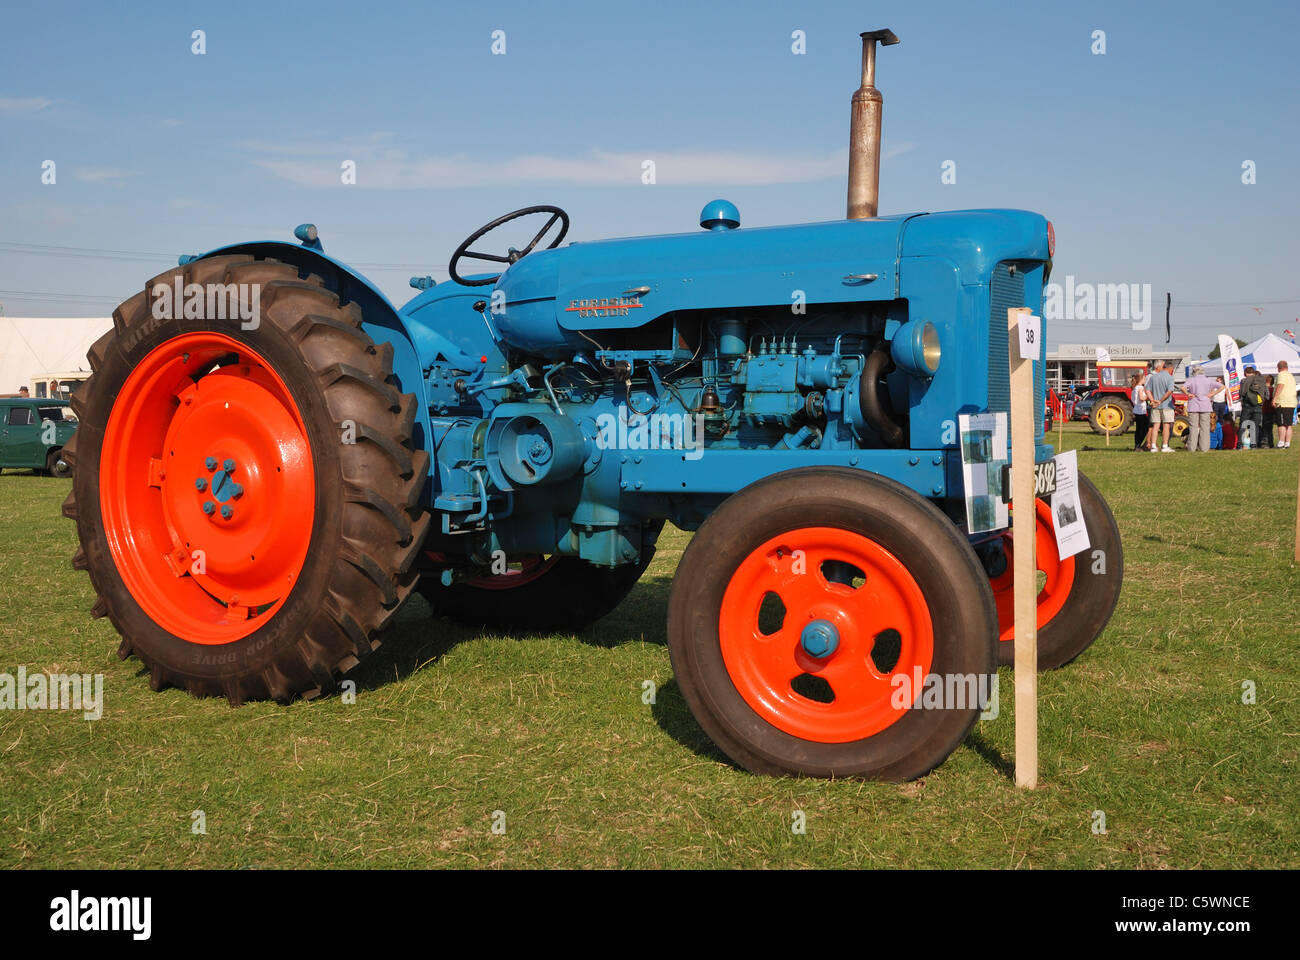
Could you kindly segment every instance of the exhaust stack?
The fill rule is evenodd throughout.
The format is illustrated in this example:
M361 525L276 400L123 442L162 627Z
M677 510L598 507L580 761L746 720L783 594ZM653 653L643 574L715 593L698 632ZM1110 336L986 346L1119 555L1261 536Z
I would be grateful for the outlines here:
M876 45L878 40L882 46L897 44L899 39L889 28L862 33L862 84L852 97L847 214L848 219L876 218L878 210L878 199L881 129L883 97L874 85Z

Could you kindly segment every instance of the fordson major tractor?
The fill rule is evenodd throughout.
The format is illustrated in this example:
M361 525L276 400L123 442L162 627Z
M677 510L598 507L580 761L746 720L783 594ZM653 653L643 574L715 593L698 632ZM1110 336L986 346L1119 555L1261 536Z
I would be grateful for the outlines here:
M853 96L847 219L751 230L724 199L705 204L698 232L564 244L569 216L553 205L514 210L477 230L453 253L447 283L415 278L419 293L399 310L359 273L325 254L315 226L297 228L297 242L246 241L185 258L115 310L114 328L88 352L94 376L71 397L82 424L68 448L75 480L63 512L76 521L81 545L73 565L88 571L103 615L150 671L151 683L229 699L318 697L372 651L385 624L418 583L437 616L502 631L578 630L611 611L645 572L665 521L694 534L676 572L667 611L669 652L680 691L701 727L735 762L758 773L908 779L929 772L963 741L981 710L974 696L924 704L910 678L988 679L1013 657L1008 531L971 535L966 528L958 415L1009 409L1008 307L1040 308L1055 245L1052 225L1039 214L1007 209L877 216L882 97L874 84L876 45L899 42L883 29L863 34L862 86ZM1095 486L1079 480L1092 553L1060 558L1046 501L1037 501L1039 666L1056 668L1085 650L1109 620L1121 586L1119 530ZM490 235L524 217L531 241L516 249L491 245ZM1044 408L1042 364L1037 364L1036 409ZM1037 459L1052 457L1038 430Z

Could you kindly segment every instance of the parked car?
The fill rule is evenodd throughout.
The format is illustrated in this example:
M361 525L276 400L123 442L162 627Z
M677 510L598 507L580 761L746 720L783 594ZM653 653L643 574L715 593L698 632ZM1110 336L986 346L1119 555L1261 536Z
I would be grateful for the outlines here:
M76 429L76 422L70 413L68 401L58 399L20 397L0 397L0 468L27 468L59 477L68 477L71 472L70 465L61 457L62 449Z

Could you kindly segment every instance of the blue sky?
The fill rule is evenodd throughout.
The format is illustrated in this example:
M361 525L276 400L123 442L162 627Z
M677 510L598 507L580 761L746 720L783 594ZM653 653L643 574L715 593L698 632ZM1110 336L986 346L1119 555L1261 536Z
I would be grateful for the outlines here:
M885 96L881 213L1002 206L1036 209L1055 221L1058 277L1096 283L1150 283L1162 311L1164 291L1174 293L1174 344L1203 353L1221 329L1248 338L1293 326L1299 316L1300 98L1293 50L1300 14L1297 4L1119 3L578 3L376 3L12 4L5 9L0 83L0 303L9 316L100 316L181 253L259 237L287 239L297 222L316 222L328 252L363 267L398 304L408 298L407 277L428 271L440 280L457 241L499 213L532 203L558 203L573 216L572 239L695 230L699 207L717 195L735 201L749 226L842 218L849 97L857 85L859 31L888 25L903 42L880 52L878 83ZM1126 322L1055 323L1049 342L1163 341L1162 315L1148 333L1133 333ZM35 245L117 252L73 257ZM340 183L340 162L357 163L357 184ZM642 159L656 160L657 183L641 183ZM1106 54L1092 54L1093 30L1106 31ZM55 185L40 183L45 160L57 163ZM195 29L206 31L206 54L191 53ZM791 53L794 30L806 34L806 55ZM494 30L505 31L506 54L491 53ZM941 183L942 163L955 162L957 183ZM1256 164L1256 184L1240 182L1245 160Z

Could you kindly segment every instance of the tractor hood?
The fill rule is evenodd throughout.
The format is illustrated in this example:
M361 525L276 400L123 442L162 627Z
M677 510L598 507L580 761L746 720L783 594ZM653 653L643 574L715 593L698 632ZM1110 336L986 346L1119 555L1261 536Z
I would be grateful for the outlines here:
M864 220L845 220L783 227L720 229L682 234L577 243L531 255L511 266L496 285L505 302L492 319L502 338L514 347L539 355L560 357L589 344L575 331L637 328L670 311L786 304L886 300L896 297L900 240L906 216Z
M956 267L963 284L985 283L999 260L1048 260L1047 221L1039 214L1014 210L975 210L761 228L717 228L693 233L575 243L530 255L511 266L496 285L492 320L501 338L512 347L541 356L560 358L591 345L577 332L638 328L671 311L791 304L802 299L807 305L897 299L906 258L941 258Z

